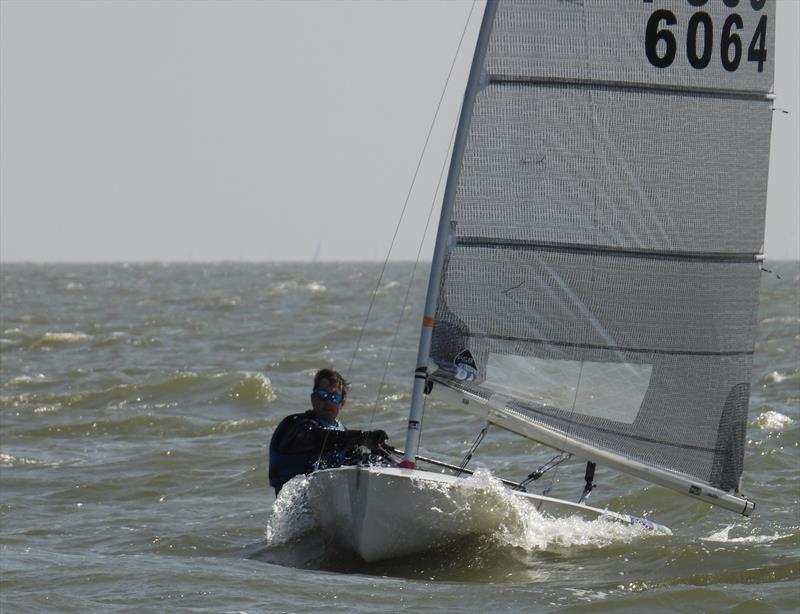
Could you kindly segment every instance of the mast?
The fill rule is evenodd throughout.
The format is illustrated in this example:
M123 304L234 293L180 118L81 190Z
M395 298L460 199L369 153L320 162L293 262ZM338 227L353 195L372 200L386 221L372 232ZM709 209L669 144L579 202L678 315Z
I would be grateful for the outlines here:
M431 343L434 318L449 234L449 225L450 215L455 199L460 169L475 100L480 87L485 55L497 7L497 0L487 0L477 41L463 102L455 139L449 172L442 204L438 229L434 249L423 317L408 424L402 467L413 468L418 449L423 410L424 397L427 378L427 366Z

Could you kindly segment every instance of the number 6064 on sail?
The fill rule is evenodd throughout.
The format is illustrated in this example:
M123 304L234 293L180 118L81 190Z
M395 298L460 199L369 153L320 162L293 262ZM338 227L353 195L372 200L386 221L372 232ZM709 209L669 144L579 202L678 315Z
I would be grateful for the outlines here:
M705 69L717 57L726 71L733 72L742 67L743 43L749 38L746 60L754 64L761 73L768 56L766 47L767 15L759 14L767 0L721 0L726 7L742 11L729 13L721 23L715 23L709 13L699 10L691 15L686 23L679 23L674 11L664 9L655 10L648 18L645 33L645 50L647 58L652 65L663 69L672 65L679 51L679 38L684 50L689 64L696 69ZM686 0L692 7L703 8L710 0ZM649 4L654 0L643 0Z

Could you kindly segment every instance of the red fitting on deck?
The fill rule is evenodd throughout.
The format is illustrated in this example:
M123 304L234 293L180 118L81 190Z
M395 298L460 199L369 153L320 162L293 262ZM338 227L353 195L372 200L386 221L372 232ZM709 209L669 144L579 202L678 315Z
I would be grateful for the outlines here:
M412 469L416 469L416 463L410 460L404 460L400 462L399 467L401 468Z

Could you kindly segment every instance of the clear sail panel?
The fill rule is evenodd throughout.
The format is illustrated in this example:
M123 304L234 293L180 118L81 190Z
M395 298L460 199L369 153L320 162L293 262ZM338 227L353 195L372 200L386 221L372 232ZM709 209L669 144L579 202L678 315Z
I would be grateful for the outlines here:
M628 363L615 363L567 360L550 360L534 357L493 353L489 353L486 368L486 377L482 385L489 390L518 400L532 407L547 408L570 407L574 413L630 424L636 420L648 389L653 365Z

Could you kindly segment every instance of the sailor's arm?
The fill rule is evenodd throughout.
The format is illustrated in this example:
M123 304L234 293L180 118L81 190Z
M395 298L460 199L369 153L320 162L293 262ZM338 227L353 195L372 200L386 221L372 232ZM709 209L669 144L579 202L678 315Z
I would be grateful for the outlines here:
M278 446L278 451L282 453L295 453L321 451L323 446L330 451L346 449L358 445L366 445L373 449L387 440L387 434L381 430L371 431L351 430L341 431L321 428L311 420L303 420L288 432L282 439Z

